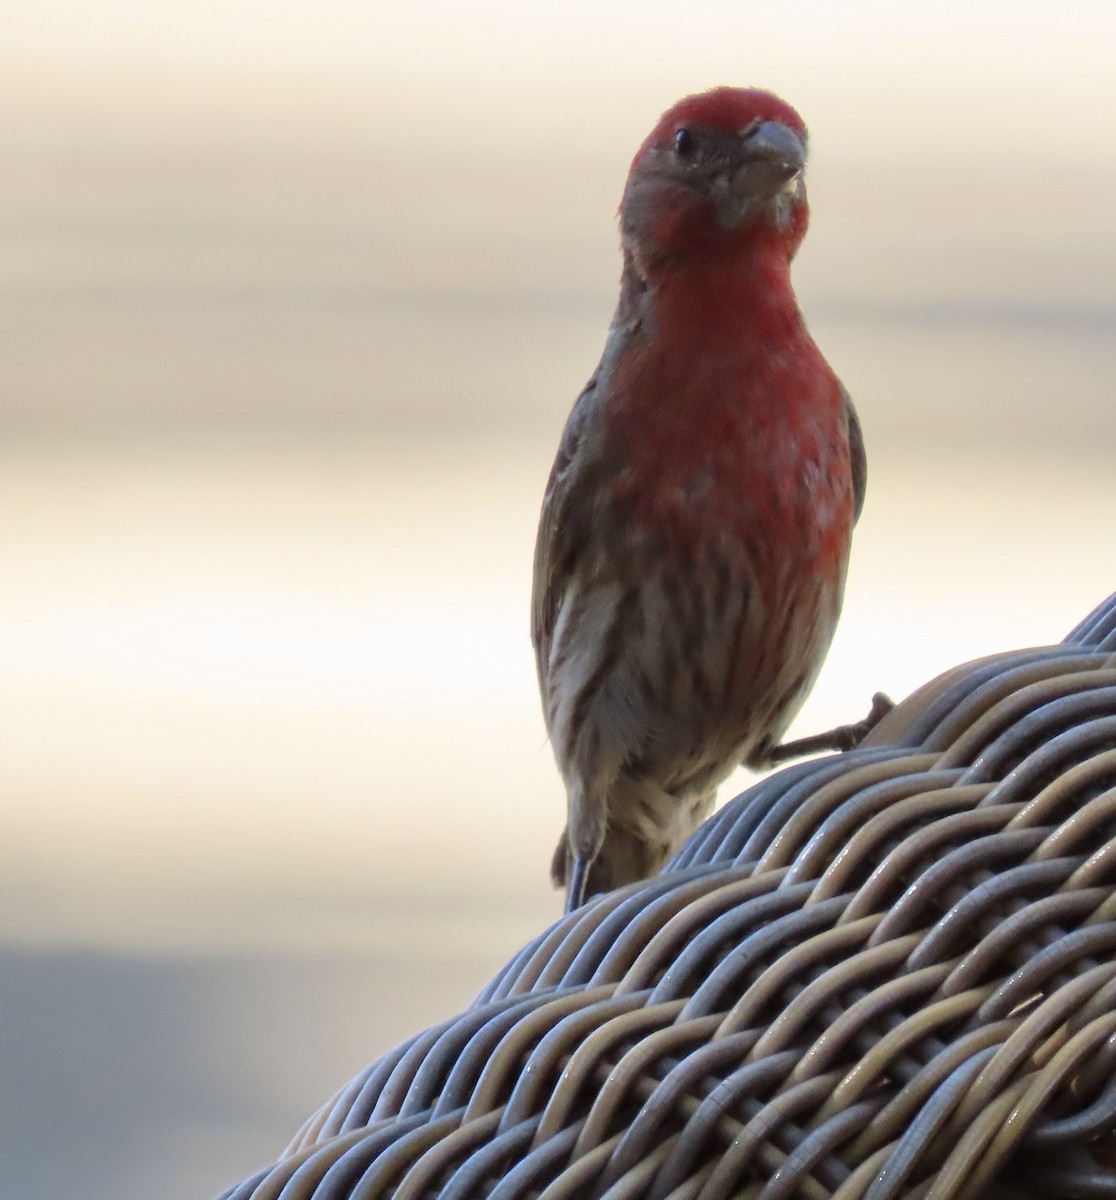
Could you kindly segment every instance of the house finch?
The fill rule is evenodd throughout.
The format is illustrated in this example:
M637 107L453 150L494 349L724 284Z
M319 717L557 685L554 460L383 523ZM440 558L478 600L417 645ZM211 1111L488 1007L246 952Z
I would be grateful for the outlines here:
M725 87L684 98L663 116L634 157L619 211L623 260L619 300L600 362L568 418L544 498L535 556L532 633L546 723L568 795L568 824L551 867L556 886L568 883L567 912L589 895L653 874L711 809L716 788L739 762L758 768L797 750L848 745L862 732L855 726L784 749L777 742L808 693L832 639L841 605L851 534L864 495L865 461L859 425L850 400L805 328L790 282L789 264L806 231L805 127L796 110L766 91Z

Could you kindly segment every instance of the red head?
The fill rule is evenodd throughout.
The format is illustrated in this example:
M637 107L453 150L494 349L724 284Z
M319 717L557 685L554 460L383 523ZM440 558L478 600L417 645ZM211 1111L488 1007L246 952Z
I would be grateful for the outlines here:
M621 228L625 245L640 257L674 259L705 251L731 254L732 248L765 243L775 246L790 259L804 235L808 216L803 177L806 155L806 129L798 113L778 97L764 90L722 87L683 98L663 115L633 160L621 207Z

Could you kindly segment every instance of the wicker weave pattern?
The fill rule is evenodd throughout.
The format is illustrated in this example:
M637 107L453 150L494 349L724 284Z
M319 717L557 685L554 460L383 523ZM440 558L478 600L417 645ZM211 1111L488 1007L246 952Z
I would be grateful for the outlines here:
M1058 646L996 656L949 671L895 708L859 750L786 768L744 793L704 824L660 877L597 899L551 927L512 959L468 1011L398 1047L354 1080L306 1124L276 1165L224 1194L227 1200L512 1197L702 1200L731 1197L818 1200L1116 1195L1116 675L1116 602L1113 595Z

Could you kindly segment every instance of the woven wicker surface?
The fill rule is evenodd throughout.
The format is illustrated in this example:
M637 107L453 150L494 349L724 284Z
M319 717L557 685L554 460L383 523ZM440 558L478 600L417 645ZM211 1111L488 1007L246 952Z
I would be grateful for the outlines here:
M551 927L512 959L467 1012L415 1037L367 1069L310 1119L275 1165L224 1194L228 1200L413 1200L428 1196L707 1200L736 1196L768 1199L1116 1196L1116 599L1113 595L1058 646L1004 654L959 667L927 685L893 710L859 750L792 766L762 781L710 818L659 877L597 899Z

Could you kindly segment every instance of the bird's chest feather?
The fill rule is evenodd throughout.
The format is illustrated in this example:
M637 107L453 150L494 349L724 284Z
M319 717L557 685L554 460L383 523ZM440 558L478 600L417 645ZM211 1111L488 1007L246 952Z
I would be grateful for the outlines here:
M689 320L667 336L660 332L632 352L617 379L606 434L616 468L612 490L617 512L635 540L652 539L659 553L684 563L711 552L746 564L773 581L782 570L807 564L824 575L842 575L852 526L853 496L848 442L838 382L804 329L703 325Z

